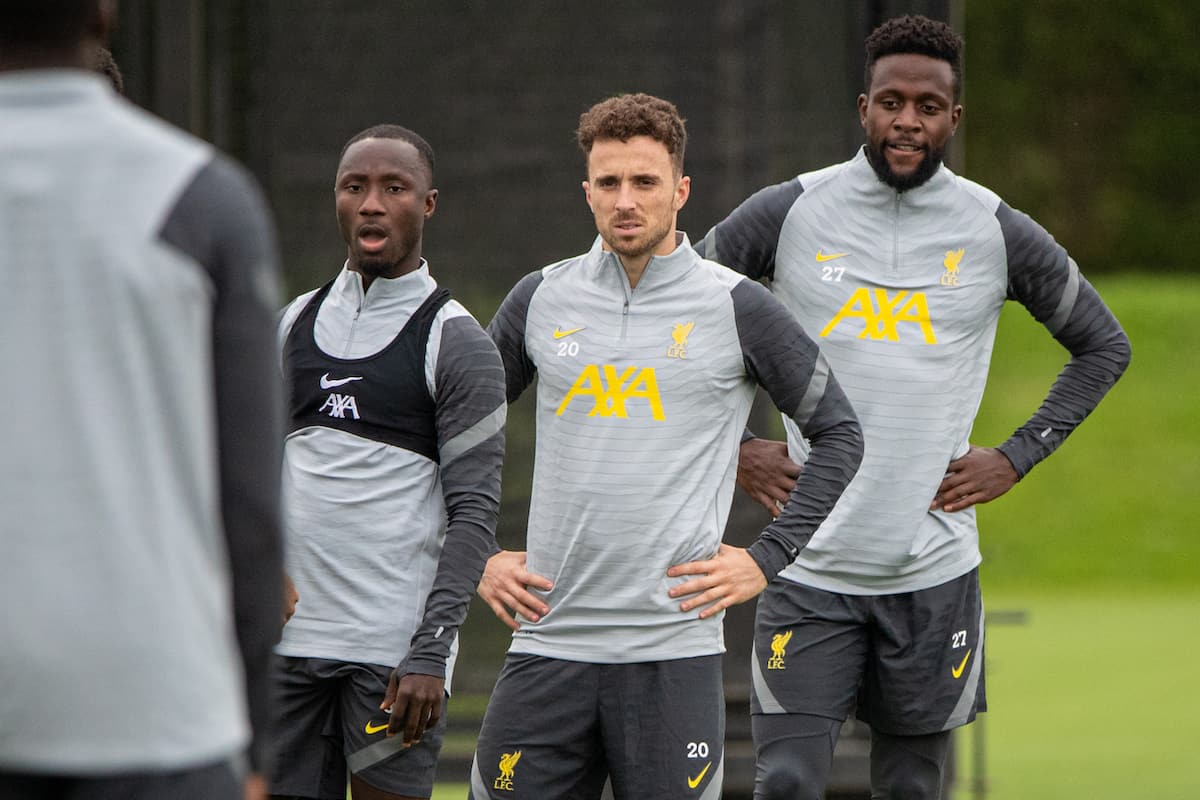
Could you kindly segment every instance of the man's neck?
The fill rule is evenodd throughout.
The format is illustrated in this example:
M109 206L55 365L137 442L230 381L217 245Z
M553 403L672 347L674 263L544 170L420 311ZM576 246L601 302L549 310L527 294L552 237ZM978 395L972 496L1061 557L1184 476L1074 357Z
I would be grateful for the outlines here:
M616 254L626 274L631 289L635 288L643 275L653 254L648 254L634 258L628 257Z

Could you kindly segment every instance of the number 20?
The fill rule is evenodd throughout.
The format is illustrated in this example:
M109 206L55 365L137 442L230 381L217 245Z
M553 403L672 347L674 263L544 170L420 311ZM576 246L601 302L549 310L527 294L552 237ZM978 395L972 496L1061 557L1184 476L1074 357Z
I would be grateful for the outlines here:
M687 757L692 759L703 758L707 758L709 754L709 745L705 742L689 742L687 745Z
M566 341L558 343L557 347L557 354L559 357L568 356L573 357L578 355L579 349L579 344L575 341Z

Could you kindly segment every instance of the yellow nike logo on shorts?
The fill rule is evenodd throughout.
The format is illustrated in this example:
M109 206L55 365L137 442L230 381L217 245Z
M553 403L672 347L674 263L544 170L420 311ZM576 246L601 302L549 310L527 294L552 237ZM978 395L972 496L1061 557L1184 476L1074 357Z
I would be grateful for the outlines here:
M695 789L700 783L711 766L711 762L708 762L698 775L694 779L689 777L688 780L688 787L691 789Z
M388 722L376 725L369 721L365 725L364 731L369 735L374 734L387 729L388 725Z
M952 667L952 675L955 679L959 679L962 675L964 669L972 651L969 648L961 663L956 668Z

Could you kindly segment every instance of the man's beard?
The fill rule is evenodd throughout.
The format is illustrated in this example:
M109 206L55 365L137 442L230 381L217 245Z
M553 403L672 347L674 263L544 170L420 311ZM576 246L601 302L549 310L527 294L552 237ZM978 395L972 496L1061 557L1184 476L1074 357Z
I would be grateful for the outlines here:
M360 273L371 278L379 278L385 276L396 267L396 263L384 257L376 256L365 256L357 258L355 266Z
M899 192L903 192L923 185L938 171L944 156L944 149L934 151L926 147L924 157L913 172L907 175L898 175L891 168L881 148L868 141L866 147L867 158L879 180Z

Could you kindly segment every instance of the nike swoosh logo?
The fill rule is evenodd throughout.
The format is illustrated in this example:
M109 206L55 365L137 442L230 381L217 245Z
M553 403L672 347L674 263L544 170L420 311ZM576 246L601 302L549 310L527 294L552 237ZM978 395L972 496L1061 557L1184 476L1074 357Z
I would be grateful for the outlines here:
M827 254L825 254L819 249L815 258L818 263L839 259L848 255L846 252Z
M562 330L556 327L553 333L553 339L559 339L571 335L585 329L584 327L580 327L567 330Z
M364 729L367 734L374 734L387 729L388 725L387 722L377 725L367 722Z
M355 376L339 379L329 379L329 373L326 373L320 377L320 386L323 390L341 386L353 381L362 380L362 376Z
M688 785L690 789L695 789L700 783L711 766L711 762L708 762L699 774L694 778L688 778Z
M959 679L962 675L965 667L972 651L969 649L961 662L957 668L952 668L952 675L955 679Z

